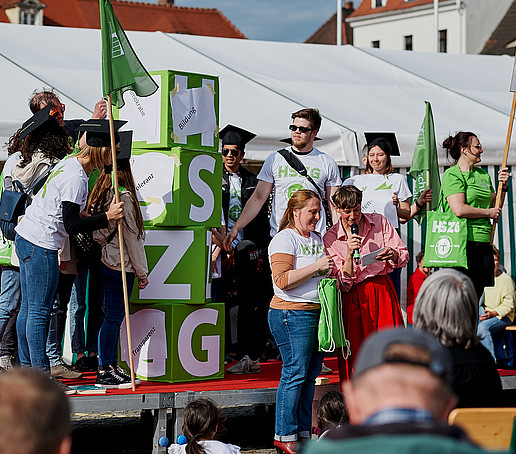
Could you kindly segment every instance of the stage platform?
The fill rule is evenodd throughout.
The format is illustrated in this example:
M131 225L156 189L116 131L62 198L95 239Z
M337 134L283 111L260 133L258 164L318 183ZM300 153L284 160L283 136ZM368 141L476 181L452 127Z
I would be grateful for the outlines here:
M276 397L276 391L281 373L281 361L275 360L260 364L261 370L259 374L239 375L226 375L224 379L168 384L170 383L143 382L136 387L136 391L128 390L107 390L107 394L93 395L70 395L71 413L99 413L119 411L150 410L154 412L154 419L153 454L166 453L165 448L159 446L158 441L162 436L167 436L171 442L176 439L178 434L182 434L183 414L184 407L190 402L201 397L210 398L220 407L232 407L254 405L274 405ZM338 389L339 385L337 358L326 358L324 363L334 371L331 375L322 376L329 378L329 384L317 386L315 400L316 401L330 389ZM86 373L82 379L65 381L69 385L95 384L95 373ZM171 427L167 427L167 414L171 412Z
M274 405L281 372L281 361L276 360L261 364L260 374L238 375L226 375L224 379L170 384L144 381L136 387L136 391L128 390L108 390L106 394L94 395L72 395L70 399L72 413L100 413L120 411L151 410L154 414L153 454L163 454L167 450L158 444L160 437L167 436L171 442L182 432L183 410L188 403L200 397L211 398L219 407L232 407L254 405ZM328 390L340 388L336 357L325 358L325 364L333 370L333 374L324 376L329 378L329 383L317 386L314 402L315 409L318 401ZM504 390L516 389L516 371L499 370ZM95 380L95 373L86 373L82 379L65 381L70 385L93 384ZM171 413L171 427L167 426L167 413Z

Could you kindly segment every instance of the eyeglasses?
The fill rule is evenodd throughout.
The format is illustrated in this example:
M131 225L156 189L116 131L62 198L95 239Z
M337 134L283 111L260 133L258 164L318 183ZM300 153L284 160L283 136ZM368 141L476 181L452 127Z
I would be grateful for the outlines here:
M480 144L478 145L472 145L471 147L475 148L479 150L482 149L482 145Z
M222 154L223 156L227 156L229 154L234 157L238 157L240 153L241 152L237 149L233 149L223 148L222 150Z
M49 115L55 118L60 117L58 116L64 115L65 109L65 105L63 104L59 104L61 105L57 108L53 107L50 110Z
M289 128L290 130L294 132L297 130L302 133L307 133L308 131L312 131L313 129L301 126L294 125L290 125Z

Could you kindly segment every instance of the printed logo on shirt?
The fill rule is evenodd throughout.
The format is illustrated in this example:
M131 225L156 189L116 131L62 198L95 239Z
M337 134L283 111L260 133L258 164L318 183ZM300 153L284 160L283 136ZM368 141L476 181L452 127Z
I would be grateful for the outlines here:
M301 245L301 251L302 255L308 255L306 256L314 255L318 255L324 253L324 245L320 244L316 244L316 245L307 246L305 245Z
M290 199L293 194L297 191L300 190L305 189L303 185L299 184L293 184L289 186L287 190L287 199Z
M300 174L289 165L279 165L278 168L278 172L277 179L286 178L292 178L299 177L304 178ZM315 180L319 179L321 172L319 168L314 168L306 167L308 175L309 175Z
M376 191L381 190L388 190L392 189L392 182L388 187L386 183L387 182L383 182L380 186L375 189ZM365 191L365 188L364 189Z
M233 220L235 222L237 221L241 214L241 207L237 205L234 205L230 207L228 213L229 219Z

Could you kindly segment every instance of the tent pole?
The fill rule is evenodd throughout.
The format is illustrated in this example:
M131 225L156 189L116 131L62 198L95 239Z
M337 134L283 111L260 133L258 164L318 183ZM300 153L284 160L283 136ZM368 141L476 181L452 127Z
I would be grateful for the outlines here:
M336 15L337 26L336 45L341 47L342 43L342 0L337 0L337 17Z

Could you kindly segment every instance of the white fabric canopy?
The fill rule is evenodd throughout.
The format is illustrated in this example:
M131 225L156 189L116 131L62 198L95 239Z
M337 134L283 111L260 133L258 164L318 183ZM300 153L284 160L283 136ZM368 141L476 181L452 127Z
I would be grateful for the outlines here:
M220 76L220 126L232 123L256 133L257 137L246 148L246 158L261 160L282 146L277 140L289 136L290 113L303 107L319 107L323 118L318 147L332 156L339 165L358 165L364 131L392 131L397 134L402 156L394 159L395 166L410 167L412 154L425 111L424 100L430 101L433 109L438 143L457 130L469 130L477 133L484 147L483 164L501 164L512 96L509 90L513 59L506 56L491 56L436 54L291 43L267 42L145 32L128 32L128 37L147 70L172 69ZM9 136L31 115L27 105L33 90L52 86L66 106L65 118L88 118L97 100L101 98L101 59L99 30L0 24L0 81L3 88L4 107L0 112L0 143L5 143ZM511 148L509 163L516 164L515 143Z

